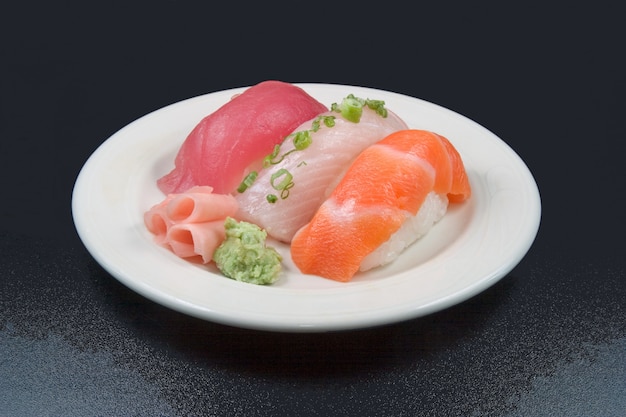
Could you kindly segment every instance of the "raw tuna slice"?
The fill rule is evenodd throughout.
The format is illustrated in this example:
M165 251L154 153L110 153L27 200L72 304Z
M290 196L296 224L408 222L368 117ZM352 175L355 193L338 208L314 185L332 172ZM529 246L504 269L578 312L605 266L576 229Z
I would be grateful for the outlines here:
M262 82L246 90L233 98L213 113L205 117L191 132L182 145L175 159L175 168L157 181L158 188L166 194L183 192L194 186L211 186L214 193L224 194L233 192L247 173L248 167L272 151L275 145L279 143L300 124L327 110L327 108L300 88L289 83L271 80Z

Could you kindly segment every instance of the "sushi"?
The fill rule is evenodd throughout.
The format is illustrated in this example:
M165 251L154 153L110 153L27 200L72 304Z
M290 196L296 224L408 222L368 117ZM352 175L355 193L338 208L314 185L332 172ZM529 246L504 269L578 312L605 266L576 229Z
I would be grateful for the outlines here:
M144 222L158 244L170 249L179 256L205 263L212 262L216 248L225 238L224 219L253 224L273 239L289 244L292 261L301 272L343 282L350 281L358 271L365 271L391 262L410 245L429 231L445 214L450 203L462 203L471 196L471 188L461 157L450 141L437 133L410 128L399 116L384 107L384 101L357 98L350 94L340 104L334 103L328 109L299 87L279 81L266 81L249 88L203 119L192 131L183 143L175 159L175 169L157 180L157 184L167 197L144 214Z
M365 149L394 131L407 129L406 123L393 112L386 110L383 116L365 105L358 121L348 120L340 113L333 111L325 112L299 126L291 136L305 132L310 143L305 149L294 152L295 146L293 141L285 141L274 157L281 161L259 171L252 184L240 193L234 193L239 206L238 218L256 224L265 229L272 238L289 243L296 231L310 221L317 209L328 196L351 162ZM332 118L332 126L327 126L320 120L327 120ZM319 123L319 129L310 129L315 123Z
M298 86L286 82L269 80L259 83L249 88L200 121L189 134L180 148L175 158L175 168L157 180L157 186L165 194L184 192L194 186L212 186L213 192L221 194L231 193L242 180L250 166L272 151L273 147L280 142L299 125L328 109Z
M375 252L380 248L384 251L402 251L406 246L429 230L432 225L442 217L446 210L449 202L461 203L471 196L471 188L461 157L454 147L445 137L429 131L413 129L405 129L390 134L380 141L364 150L351 165L337 186L316 212L310 222L297 231L291 242L291 254L294 264L305 274L312 274L343 282L350 281L358 271L380 265L393 259L396 255L389 257L387 253ZM393 241L401 234L404 243L397 245Z

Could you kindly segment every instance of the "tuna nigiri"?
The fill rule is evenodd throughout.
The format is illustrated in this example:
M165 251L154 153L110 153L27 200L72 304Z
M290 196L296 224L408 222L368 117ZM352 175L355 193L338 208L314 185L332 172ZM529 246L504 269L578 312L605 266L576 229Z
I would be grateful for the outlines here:
M259 171L252 185L236 196L240 208L237 217L263 227L271 237L284 242L289 242L297 230L308 222L322 203L328 196L345 170L361 151L393 132L407 128L405 122L390 110L384 109L383 116L373 109L364 105L359 121L349 120L340 113L335 111L326 112L303 124L296 129L292 137L297 138L297 133L306 133L307 145L305 149L297 150L296 141L286 141L273 157L281 161ZM331 117L334 124L327 126L323 121ZM317 124L319 128L311 128Z
M402 227L428 205L435 204L434 215L425 215L429 224L434 223L445 212L448 202L462 202L470 197L471 190L468 178L460 155L446 138L435 133L422 130L405 129L391 134L362 152L356 159L332 193L315 214L312 220L297 232L291 243L291 253L293 261L303 274L313 274L339 281L350 281L367 257L392 238Z
M302 89L292 84L279 81L265 81L249 88L200 121L183 143L175 159L175 169L157 180L158 187L166 194L182 192L194 186L211 186L215 193L223 194L232 192L241 181L250 165L272 151L274 145L280 142L299 125L328 109Z

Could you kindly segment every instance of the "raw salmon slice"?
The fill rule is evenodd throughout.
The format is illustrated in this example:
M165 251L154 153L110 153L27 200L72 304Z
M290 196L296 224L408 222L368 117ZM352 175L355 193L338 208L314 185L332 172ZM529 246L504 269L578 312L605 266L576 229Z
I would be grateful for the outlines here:
M471 196L471 188L461 157L449 141L444 137L428 131L407 129L395 132L365 150L359 155L328 199L323 203L310 222L296 233L291 243L291 257L302 273L316 275L343 282L351 280L364 258L389 239L412 216L416 215L429 193L445 194L454 202L462 202Z

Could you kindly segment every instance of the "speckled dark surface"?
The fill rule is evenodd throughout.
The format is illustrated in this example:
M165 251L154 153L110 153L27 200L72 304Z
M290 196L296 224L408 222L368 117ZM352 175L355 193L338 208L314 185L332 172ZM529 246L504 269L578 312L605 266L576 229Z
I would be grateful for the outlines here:
M626 133L626 67L622 60L625 35L617 10L571 6L565 9L502 6L501 10L430 6L413 15L388 5L354 16L338 8L276 18L263 5L251 10L220 5L202 10L180 1L146 2L142 8L47 3L4 6L0 18L0 192L0 416L8 416L556 416L626 416L626 264L621 237L625 234L623 144ZM285 334L240 329L198 320L162 307L129 290L102 269L81 244L71 222L70 201L73 183L85 159L112 133L142 115L185 98L227 88L249 85L270 78L296 82L323 82L364 85L423 98L464 114L492 130L520 154L536 177L543 203L541 228L532 249L514 270L490 289L463 303L427 317L377 328L322 334Z

